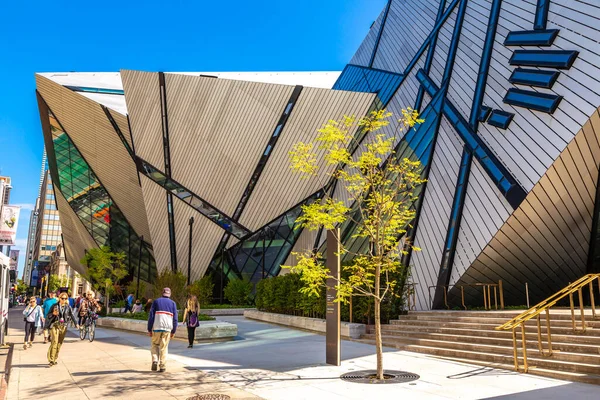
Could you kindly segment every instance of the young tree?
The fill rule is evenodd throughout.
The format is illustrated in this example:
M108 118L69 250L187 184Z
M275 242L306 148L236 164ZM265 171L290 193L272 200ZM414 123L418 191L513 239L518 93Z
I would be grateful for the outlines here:
M126 256L123 252L115 253L107 246L102 246L99 248L93 248L87 251L86 255L81 259L81 263L88 266L87 272L84 276L92 285L94 289L104 294L105 300L105 308L108 309L110 295L115 293L115 287L128 273L125 267L124 262Z
M24 279L19 279L17 280L17 284L16 291L17 295L21 295L21 294L25 295L27 292L29 285L26 284L23 280Z
M303 212L298 220L300 226L313 230L324 228L330 230L346 222L355 224L356 228L352 237L368 241L369 247L360 253L352 253L340 243L341 254L348 254L353 257L351 261L342 265L343 278L337 280L337 302L346 302L350 296L366 296L374 299L374 315L377 361L377 379L384 379L383 370L381 328L381 303L388 296L403 296L399 293L402 283L398 278L408 267L401 265L401 257L409 244L400 242L415 214L416 189L424 183L419 160L399 159L393 150L401 132L423 122L415 109L404 110L393 135L388 136L378 131L388 124L392 114L383 110L374 112L358 121L358 127L364 135L363 151L353 156L348 149L357 147L356 139L351 132L356 122L355 118L346 116L340 121L329 121L320 129L314 143L296 143L290 153L291 168L305 176L337 181L337 185L343 185L353 203L349 208L342 200L334 198L329 194L321 200L302 207ZM323 262L323 254L310 250L303 253L294 253L299 263L291 270L300 274L304 285L302 292L318 296L327 278L334 278ZM330 173L319 173L320 161L334 171ZM322 182L324 188L327 182Z
M55 292L61 287L66 287L68 283L68 279L66 275L65 274L59 275L51 274L48 278L48 292Z

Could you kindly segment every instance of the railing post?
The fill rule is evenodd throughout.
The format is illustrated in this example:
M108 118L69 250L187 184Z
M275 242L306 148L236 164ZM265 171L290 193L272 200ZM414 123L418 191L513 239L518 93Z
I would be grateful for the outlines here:
M504 304L503 287L503 281L501 280L499 280L498 285L499 285L500 303L501 309L504 310Z
M525 285L526 293L526 301L527 307L529 310L530 306L529 296L528 289L528 284L526 281Z
M489 285L487 285L488 299L488 307L490 311L491 309L491 286Z
M447 301L447 296L448 286L444 286L444 301L445 305L448 310L450 309Z
M574 310L574 304L573 297L572 293L569 293L570 308L571 310L572 323L573 331L576 331L575 315Z
M536 319L537 323L538 333L537 335L538 339L538 347L539 351L543 356L543 352L542 339L541 330L540 315L538 314Z
M483 290L483 293L484 307L485 310L488 310L487 302L486 287L485 285L482 286Z
M551 332L550 321L550 317L549 308L546 308L546 317L547 335L547 339L549 351L549 356L553 354L552 345Z
M516 332L516 327L513 327L512 331L513 343L513 353L514 359L515 371L519 372L518 357L517 343Z
M497 292L497 289L495 285L494 288L494 295L495 309L498 310Z
M584 333L586 331L585 316L583 298L582 289L583 288L579 287L578 292L580 308L581 315L582 329Z
M595 300L593 290L593 279L589 284L590 297L592 313L592 318L596 318Z
M528 371L527 353L526 344L525 325L524 321L521 324L522 337L523 357L524 372L527 373Z
M464 287L465 286L461 285L461 303L464 309L467 310L467 308L465 304L464 293Z

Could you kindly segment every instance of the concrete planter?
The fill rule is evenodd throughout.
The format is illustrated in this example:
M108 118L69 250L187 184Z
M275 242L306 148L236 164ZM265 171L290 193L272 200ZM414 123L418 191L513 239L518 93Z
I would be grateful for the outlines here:
M219 321L201 321L199 326L196 330L195 335L196 342L207 341L224 341L233 340L237 333L237 325L231 323ZM98 318L97 325L102 327L118 329L145 334L147 333L147 321L112 317ZM187 339L187 330L184 324L180 323L176 332L175 337L183 339Z
M248 310L244 312L244 317L261 321L312 331L320 333L326 333L326 323L325 319L321 319L297 316L264 312L256 310ZM341 336L348 338L357 339L366 333L366 325L364 324L341 322Z
M109 307L108 309L108 313L123 313L125 312L125 308L124 307L122 308Z
M199 313L211 316L240 316L244 315L244 312L250 310L257 310L254 308L231 308L227 309L201 309Z

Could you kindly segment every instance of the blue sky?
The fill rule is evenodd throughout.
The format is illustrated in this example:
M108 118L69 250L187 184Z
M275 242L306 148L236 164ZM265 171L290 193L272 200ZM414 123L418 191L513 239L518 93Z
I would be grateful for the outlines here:
M2 94L0 98L0 175L11 175L13 187L10 203L23 205L18 230L18 249L25 250L30 211L37 196L43 144L35 95L34 73L62 71L117 71L122 68L155 71L280 71L341 70L350 59L367 33L370 26L385 5L386 0L313 0L291 1L273 0L251 1L154 1L109 1L101 2L57 1L49 2L36 1L1 1L0 8L0 47L3 58L0 68L2 79ZM18 267L22 272L24 253Z

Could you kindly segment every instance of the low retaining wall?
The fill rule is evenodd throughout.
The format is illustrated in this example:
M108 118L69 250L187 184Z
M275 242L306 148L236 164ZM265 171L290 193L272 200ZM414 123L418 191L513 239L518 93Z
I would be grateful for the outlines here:
M326 333L326 319L321 319L313 318L281 314L264 312L256 310L249 310L244 312L244 317L251 319L283 325L307 330L322 333ZM364 324L341 322L341 336L348 338L357 339L366 333L366 325Z
M200 324L196 330L195 335L195 340L199 342L202 341L223 341L232 340L237 336L238 330L237 325L232 323L217 321L200 321ZM106 328L112 328L147 334L147 321L112 317L105 317L97 319L97 325ZM175 337L183 339L187 339L187 330L184 324L180 323L176 332Z
M251 310L255 310L255 308L229 308L227 309L201 309L199 313L211 316L243 316L245 311Z

